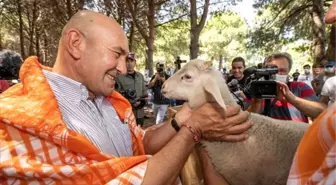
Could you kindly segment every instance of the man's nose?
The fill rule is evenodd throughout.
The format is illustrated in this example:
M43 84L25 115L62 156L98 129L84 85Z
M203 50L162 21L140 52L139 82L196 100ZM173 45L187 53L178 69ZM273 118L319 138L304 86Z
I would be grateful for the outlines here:
M121 74L125 74L127 70L126 65L126 58L124 59L121 57L120 61L118 61L117 68L117 70L121 72Z

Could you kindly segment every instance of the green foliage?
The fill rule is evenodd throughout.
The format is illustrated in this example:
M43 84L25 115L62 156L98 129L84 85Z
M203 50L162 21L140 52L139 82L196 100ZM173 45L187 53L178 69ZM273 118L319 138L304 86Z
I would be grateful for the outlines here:
M217 58L221 55L225 56L228 58L232 58L242 54L246 49L244 46L246 42L247 26L247 22L238 15L234 13L230 12L224 12L222 13L218 13L212 16L208 21L206 26L201 35L200 41L201 45L201 54L205 55L209 58L213 57Z

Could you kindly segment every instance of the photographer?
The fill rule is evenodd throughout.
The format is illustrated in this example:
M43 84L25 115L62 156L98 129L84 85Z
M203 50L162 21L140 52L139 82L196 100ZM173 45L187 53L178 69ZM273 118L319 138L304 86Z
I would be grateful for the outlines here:
M139 125L143 126L144 122L144 106L146 103L145 98L148 96L147 91L145 84L144 76L141 73L134 70L136 63L135 53L129 53L126 60L127 74L118 76L116 80L116 90L122 94L131 103L133 108L133 112L136 118L136 123Z
M319 102L313 90L306 84L302 82L288 82L289 77L288 74L291 69L292 65L292 60L290 55L286 53L276 53L266 58L264 65L267 67L278 66L279 71L276 75L277 87L278 93L276 99L271 99L270 113L270 117L277 119L287 120L291 120L304 122L308 122L307 116L310 117L315 118L324 110L326 106ZM249 109L250 112L262 113L265 105L262 99L254 99Z
M153 111L156 122L156 124L163 122L166 112L168 108L169 103L170 103L169 99L166 98L162 95L161 90L163 84L169 77L170 76L165 73L165 68L163 63L158 62L156 65L156 74L152 76L152 77L148 85L148 88L152 88L154 97L153 103Z

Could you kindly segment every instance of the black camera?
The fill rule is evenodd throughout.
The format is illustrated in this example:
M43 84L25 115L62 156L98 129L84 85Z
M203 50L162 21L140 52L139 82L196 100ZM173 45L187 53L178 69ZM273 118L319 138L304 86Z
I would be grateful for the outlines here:
M265 99L276 98L276 97L278 93L278 89L277 82L272 79L274 79L274 75L278 73L279 69L275 66L271 66L273 67L267 68L258 69L255 67L247 68L244 72L244 76L246 77L245 82L244 94L254 98L261 98Z
M188 61L184 60L181 60L179 56L178 55L174 63L177 67L176 71L180 69L181 69L181 63L185 63Z
M137 101L137 95L135 90L133 89L129 89L125 91L120 91L121 94L132 104L136 103Z
M161 77L165 77L164 64L159 64L157 70L160 76Z

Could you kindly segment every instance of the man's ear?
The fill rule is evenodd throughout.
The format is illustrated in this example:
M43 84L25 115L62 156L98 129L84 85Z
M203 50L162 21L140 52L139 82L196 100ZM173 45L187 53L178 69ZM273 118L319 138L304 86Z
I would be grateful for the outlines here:
M70 29L66 34L66 46L69 53L73 58L78 59L81 57L81 45L83 41L83 36L79 31L74 29Z

